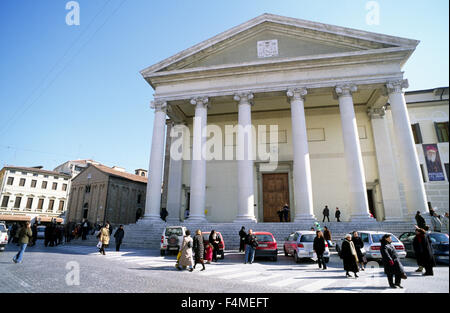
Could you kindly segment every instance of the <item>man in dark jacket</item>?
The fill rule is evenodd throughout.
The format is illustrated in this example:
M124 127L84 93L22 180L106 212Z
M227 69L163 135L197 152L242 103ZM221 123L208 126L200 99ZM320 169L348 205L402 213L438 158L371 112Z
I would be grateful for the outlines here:
M120 251L120 246L124 237L124 232L123 225L120 225L120 226L116 231L114 235L115 239L116 247L116 251Z
M420 229L416 229L416 235L413 241L413 246L418 265L426 270L423 276L434 276L433 268L436 264L435 260L432 246L430 238L428 234L424 230L419 228Z
M415 218L416 222L417 222L417 226L422 229L426 226L426 222L424 218L421 215L420 211L417 211Z
M365 253L363 253L364 245L364 243L361 237L360 238L358 232L354 231L352 235L352 241L354 244L357 254L358 258L358 262L362 271L366 270L365 269L364 267L367 262L367 260L365 256Z
M341 213L338 207L336 207L335 217L337 220L337 222L340 222L340 219Z
M329 219L328 220L328 222L330 222L329 215L329 209L327 205L326 205L324 209L323 210L323 222L325 222L325 218Z
M321 231L317 231L316 233L316 237L314 239L313 248L317 256L318 260L318 265L321 269L323 264L323 270L327 269L326 263L324 260L323 254L324 254L326 247L325 240Z
M401 278L405 279L407 278L402 264L401 263L395 248L391 244L392 242L391 235L387 234L382 237L381 242L381 251L382 259L384 267L384 270L388 278L389 286L392 288L403 288L401 285ZM393 281L395 275L395 283Z
M255 251L257 246L258 246L257 237L253 234L253 230L249 228L249 232L246 238L246 247L244 264L248 263L252 264L254 260Z
M247 235L246 231L245 233L245 228L243 225L241 229L239 232L240 241L240 245L239 252L244 252L245 250L245 242Z
M217 262L217 255L219 250L220 238L220 237L215 230L212 230L209 236L209 242L213 247L213 255L212 260L215 262Z
M30 241L32 237L31 223L30 222L26 222L24 226L19 229L18 234L18 241L20 248L19 252L16 255L13 259L14 264L15 263L21 263L22 261L25 250Z
M287 222L289 221L289 213L290 209L287 203L286 203L282 209L284 221Z
M201 271L205 271L204 258L204 245L202 233L200 229L196 230L196 234L193 239L193 249L195 257L194 258L194 264L193 269L195 269L195 268L198 263L202 264L202 268Z
M36 244L37 238L37 224L36 220L33 224L32 228L31 226L32 232L32 237L31 241L30 246L34 246Z

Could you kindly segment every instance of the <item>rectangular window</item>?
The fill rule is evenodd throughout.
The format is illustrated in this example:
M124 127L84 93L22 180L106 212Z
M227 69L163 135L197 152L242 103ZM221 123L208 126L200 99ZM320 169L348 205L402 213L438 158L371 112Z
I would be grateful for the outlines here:
M8 177L7 181L7 185L13 185L14 179L13 177Z
M444 163L445 170L447 177L447 181L448 181L450 180L449 175L449 163Z
M421 171L423 180L423 182L426 182L426 175L423 164L420 164Z
M59 205L58 211L61 212L63 211L64 205L64 201L60 200Z
M40 211L42 211L43 207L44 199L39 199L38 204L37 210Z
M20 208L21 201L21 197L16 197L15 201L14 208Z
M55 181L52 186L52 190L57 190L57 184Z
M436 122L434 123L437 137L438 138L438 142L449 142L449 122Z
M47 181L43 181L42 184L42 189L46 189L47 187Z
M421 132L419 123L417 123L412 125L411 125L414 138L415 144L419 144L423 143L423 140Z
M26 179L25 178L21 178L19 182L19 186L25 186L25 183Z
M7 207L8 205L9 200L9 196L4 196L2 201L2 205L0 206L4 207Z
M27 209L31 210L33 201L33 198L28 198L27 201L26 209Z
M67 190L67 184L63 184L62 186L62 190L65 191Z
M47 211L52 211L53 209L54 204L54 200L50 200L49 203Z
M31 183L31 187L34 188L36 187L37 181L38 180L32 180Z

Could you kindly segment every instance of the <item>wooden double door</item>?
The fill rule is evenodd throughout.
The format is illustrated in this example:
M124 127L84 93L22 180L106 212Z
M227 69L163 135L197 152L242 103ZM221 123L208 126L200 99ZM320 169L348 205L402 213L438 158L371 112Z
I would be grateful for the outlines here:
M288 173L276 173L272 174L262 174L263 204L263 222L279 222L280 220L277 213L286 203L290 208L289 195L289 178ZM288 217L288 222L290 220L291 211Z

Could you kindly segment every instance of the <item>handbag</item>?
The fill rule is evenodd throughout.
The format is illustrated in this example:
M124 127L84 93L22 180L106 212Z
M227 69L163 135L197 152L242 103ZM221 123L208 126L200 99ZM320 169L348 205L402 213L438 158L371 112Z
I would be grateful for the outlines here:
M102 247L102 243L100 240L96 246L96 247L100 249Z

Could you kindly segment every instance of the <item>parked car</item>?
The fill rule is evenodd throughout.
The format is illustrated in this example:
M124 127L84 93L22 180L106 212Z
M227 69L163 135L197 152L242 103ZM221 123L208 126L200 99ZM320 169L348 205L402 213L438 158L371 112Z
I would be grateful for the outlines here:
M4 223L0 223L0 251L4 251L6 246L8 243L8 230L5 224Z
M42 225L38 226L37 227L37 239L44 239L45 237L45 232L46 226Z
M296 263L299 263L301 259L310 259L317 260L317 256L313 249L314 238L316 237L316 232L312 231L296 231L288 236L285 241L283 248L285 256L293 256ZM324 261L327 263L329 262L330 254L328 243L325 243Z
M165 256L166 252L171 253L178 254L182 244L184 236L186 235L187 228L183 226L172 226L164 228L161 239L160 248L160 252L161 256Z
M221 233L216 231L216 232L220 239L219 248L219 250L217 254L222 259L224 259L225 255L224 256L225 244L223 237ZM209 240L210 232L202 232L202 234L204 242L205 248L208 243L209 245Z
M277 243L272 233L268 232L254 232L254 236L255 235L257 239L258 245L255 251L255 257L268 257L272 259L273 261L277 261L278 251Z
M449 235L444 233L432 232L428 234L431 240L431 241L436 262L441 263L449 264ZM406 232L399 236L400 241L404 244L406 252L408 257L415 257L415 253L413 247L413 241L415 237L415 232Z
M382 258L381 253L381 244L380 239L386 234L391 235L392 243L398 254L399 258L405 258L406 256L405 246L397 237L390 233L377 231L357 231L364 244L364 248L366 252L365 256L369 262L369 260L381 261ZM343 238L341 241L336 243L336 251L340 254Z

